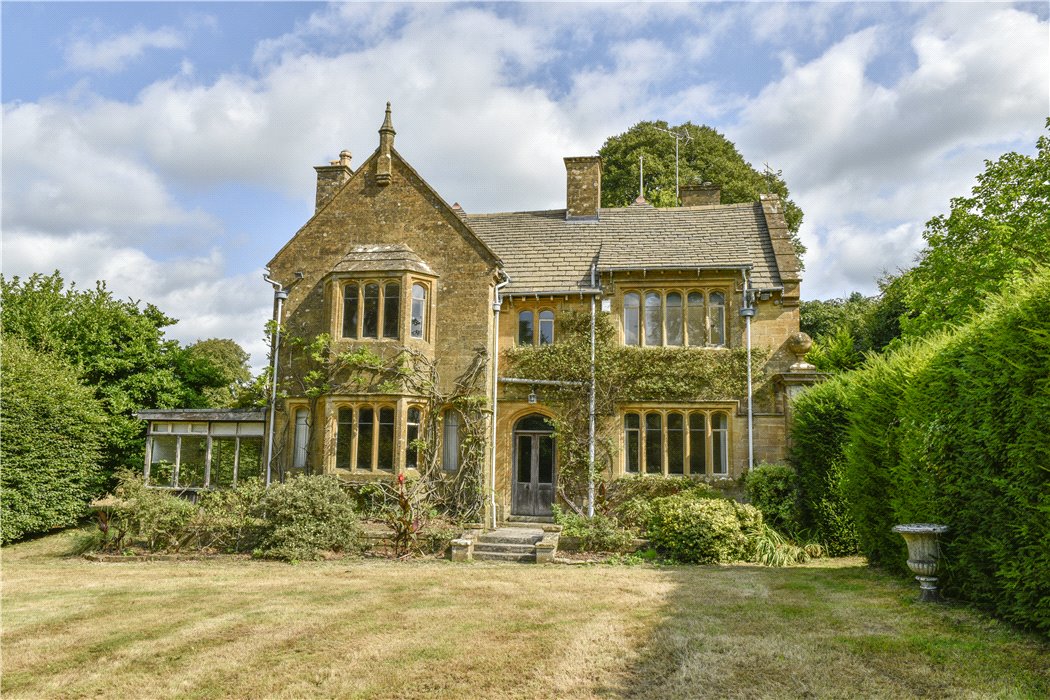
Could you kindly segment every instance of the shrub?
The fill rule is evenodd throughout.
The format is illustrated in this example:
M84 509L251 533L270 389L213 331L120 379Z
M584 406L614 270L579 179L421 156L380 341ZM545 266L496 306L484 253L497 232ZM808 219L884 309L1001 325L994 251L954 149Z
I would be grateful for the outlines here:
M338 478L329 476L298 476L285 483L271 485L262 500L265 521L258 553L266 557L288 560L309 560L321 558L324 552L352 553L360 549L362 534L354 508L354 500L342 487Z
M789 462L796 472L797 494L797 522L799 530L820 542L833 557L854 554L859 551L855 524L843 489L844 451L849 423L847 379L836 378L808 389L793 402Z
M632 475L619 478L608 485L604 501L601 505L603 512L619 521L621 525L627 528L644 529L651 512L651 504L654 499L684 492L689 492L699 497L719 497L707 483L687 476L669 477L646 475Z
M746 474L745 485L747 494L752 504L762 512L764 520L772 527L782 531L793 532L797 531L797 476L795 470L788 466L776 464L760 464Z
M101 489L100 466L102 437L104 433L104 412L90 390L79 383L75 370L57 357L34 351L20 339L4 334L0 371L3 399L0 403L0 420L3 438L0 442L0 489L0 541L6 544L28 535L74 524L86 513L86 505Z
M659 550L669 557L684 563L711 563L752 559L755 554L755 541L749 534L757 532L762 525L762 513L752 506L724 499L699 497L687 492L653 500L652 513L647 530L650 541Z
M572 513L567 513L555 506L554 518L557 523L562 526L562 536L579 538L581 550L589 552L603 552L622 553L631 550L634 538L634 532L624 528L613 518L596 512L593 518Z
M250 552L259 547L265 528L265 523L262 517L262 503L266 490L263 479L258 478L238 482L235 488L204 492L199 499L200 512L197 521L199 525L198 541L201 547L229 553Z
M112 547L138 546L152 552L178 551L195 536L189 525L200 509L194 504L165 491L147 488L141 478L129 472L118 473L119 484L116 490L116 498L110 501L111 523L110 527Z

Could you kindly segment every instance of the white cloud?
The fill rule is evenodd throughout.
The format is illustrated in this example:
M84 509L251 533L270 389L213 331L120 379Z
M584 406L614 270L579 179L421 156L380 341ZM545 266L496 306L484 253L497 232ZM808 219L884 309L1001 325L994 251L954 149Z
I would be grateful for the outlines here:
M915 66L890 84L878 84L868 76L873 63L884 54L892 37L888 29L877 24L843 38L814 60L799 65L786 61L783 78L766 86L742 112L737 134L743 153L756 153L782 170L805 214L804 239L818 243L808 260L807 296L849 291L833 286L848 280L861 281L860 290L873 291L875 277L885 270L909 266L921 242L922 223L947 207L949 198L967 193L984 160L1001 155L1004 143L1034 145L1047 113L1049 76L1047 23L1028 13L997 5L936 5L911 29ZM862 218L868 223L858 229L855 222Z
M272 290L261 280L262 268L244 275L226 276L223 256L215 248L204 256L163 260L152 258L138 248L124 245L101 232L83 231L65 236L56 236L38 232L5 230L3 245L4 274L26 276L36 272L61 271L67 283L74 282L81 288L93 288L96 280L104 280L114 296L151 303L179 322L165 330L167 336L186 344L211 337L234 338L251 354L253 367L257 370L266 365L267 346L263 338L263 328L271 312Z
M112 73L124 70L131 61L140 57L149 49L174 49L183 48L186 43L184 35L179 31L169 27L150 30L143 27L137 27L129 32L112 36L96 41L81 39L74 40L66 49L65 55L67 67L77 71L100 71Z

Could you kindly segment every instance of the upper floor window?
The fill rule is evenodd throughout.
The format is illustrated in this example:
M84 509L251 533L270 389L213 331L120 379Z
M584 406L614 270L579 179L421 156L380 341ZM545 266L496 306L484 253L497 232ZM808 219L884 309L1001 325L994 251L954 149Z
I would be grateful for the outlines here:
M410 334L412 338L426 339L427 293L427 289L423 284L415 283L412 287L411 316L411 327Z
M376 338L395 339L399 337L401 296L401 285L397 282L380 283L373 281L363 283L351 282L346 284L343 289L343 303L342 334L343 338Z
M636 474L722 476L728 475L729 450L728 439L728 415L723 412L652 410L644 412L629 412L624 415L624 472Z
M555 316L554 311L548 309L537 312L530 310L520 311L518 315L518 333L517 337L518 345L532 345L537 343L541 345L546 345L554 343L554 332Z
M726 342L726 297L722 291L692 291L685 293L678 291L647 290L625 292L623 299L623 336L625 345L666 346L724 346Z

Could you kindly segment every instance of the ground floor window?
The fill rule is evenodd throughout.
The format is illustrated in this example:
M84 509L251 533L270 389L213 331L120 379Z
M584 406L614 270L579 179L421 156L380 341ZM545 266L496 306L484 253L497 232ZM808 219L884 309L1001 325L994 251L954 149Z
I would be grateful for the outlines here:
M335 441L335 467L340 470L355 472L393 472L396 468L397 440L400 433L395 406L386 405L340 406L336 412ZM409 407L406 412L405 433L405 468L417 468L419 460L418 441L423 411L418 407Z
M728 414L722 411L676 410L627 411L623 416L624 471L630 474L724 476L728 475L729 452L728 445Z

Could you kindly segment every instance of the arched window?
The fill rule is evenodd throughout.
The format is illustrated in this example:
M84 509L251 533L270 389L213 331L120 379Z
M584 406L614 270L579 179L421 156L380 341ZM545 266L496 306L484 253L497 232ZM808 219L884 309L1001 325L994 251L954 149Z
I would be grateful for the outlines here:
M444 412L443 420L442 469L447 472L454 473L458 471L459 467L460 441L459 431L460 425L460 414L453 409L449 409Z
M713 473L716 475L724 475L728 474L728 421L727 416L723 413L716 413L711 416L712 432L712 451Z
M298 409L295 413L294 444L293 453L293 469L305 469L307 464L309 429L309 411L306 409Z
M726 334L725 321L725 296L720 292L712 292L709 296L710 345L722 346L725 345Z
M640 341L639 329L640 315L640 295L635 292L630 292L624 295L624 316L623 320L625 345L639 345Z
M397 283L387 283L383 289L384 302L383 319L383 338L399 338L400 285Z
M347 407L338 409L337 418L336 449L336 468L350 470L352 458L353 423L353 409Z
M552 344L554 339L554 312L549 310L540 311L539 318L539 343L542 345Z
M417 468L419 459L419 450L413 443L417 441L419 437L421 418L421 412L419 408L412 407L407 410L407 426L406 445L405 468Z
M704 298L702 292L689 292L687 299L687 330L688 344L691 346L702 346L706 343L705 324Z
M395 412L392 407L383 407L378 410L378 427L377 466L379 470L392 471L394 467L395 424L394 420Z
M345 338L358 338L358 302L359 292L357 284L348 284L344 287L342 336Z
M661 319L662 303L661 296L658 292L650 291L645 294L645 313L644 317L645 339L645 344L651 346L658 346L662 344L662 317Z
M640 466L640 422L639 415L635 413L629 413L624 415L625 445L625 471L629 473L638 473Z
M684 418L681 413L673 412L667 415L667 454L668 474L684 475L685 463L685 445Z
M518 345L532 345L534 342L534 313L530 310L525 310L518 313Z
M411 322L411 337L425 339L426 337L426 321L427 291L424 285L417 283L412 285Z
M371 407L360 408L358 414L358 430L357 461L356 466L357 470L371 471L373 467L373 456L374 420L374 412Z
M683 330L682 297L680 293L676 292L671 292L666 295L665 302L665 334L666 344L670 346L679 346L683 344Z
M706 452L706 417L704 413L694 412L690 414L689 437L689 472L693 475L705 475L707 459Z
M662 445L662 414L653 412L645 415L645 469L647 474L658 474L663 472L662 457L663 452Z
M375 283L369 283L364 286L363 302L362 337L367 338L377 338L379 327L379 285Z

